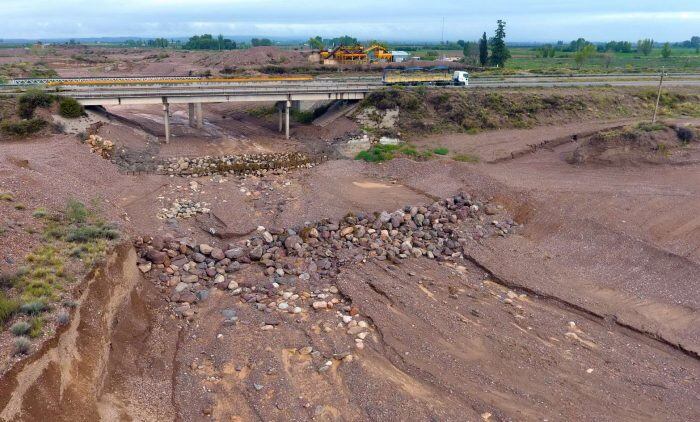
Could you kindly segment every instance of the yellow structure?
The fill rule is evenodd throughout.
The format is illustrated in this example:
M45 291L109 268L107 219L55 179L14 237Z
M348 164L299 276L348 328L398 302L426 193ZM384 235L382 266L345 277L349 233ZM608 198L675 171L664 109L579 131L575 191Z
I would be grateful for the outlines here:
M366 49L360 44L351 46L339 46L332 50L323 50L319 53L322 64L367 64L371 62L382 61L391 61L393 56L383 47L379 45L373 45Z

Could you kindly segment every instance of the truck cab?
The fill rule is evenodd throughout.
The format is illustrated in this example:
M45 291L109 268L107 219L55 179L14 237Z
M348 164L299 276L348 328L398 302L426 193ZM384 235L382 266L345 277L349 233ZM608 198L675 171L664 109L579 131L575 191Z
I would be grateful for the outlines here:
M453 82L455 85L464 86L468 86L469 78L469 73L465 71L455 71L453 77Z

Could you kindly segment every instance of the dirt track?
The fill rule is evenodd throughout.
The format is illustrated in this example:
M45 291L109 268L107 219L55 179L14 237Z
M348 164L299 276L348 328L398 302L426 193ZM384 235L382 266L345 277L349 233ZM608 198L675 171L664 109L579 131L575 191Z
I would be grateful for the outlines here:
M283 228L354 212L392 211L407 204L423 205L462 191L500 203L524 228L515 235L468 243L468 259L443 263L415 257L396 265L386 261L356 262L350 252L336 278L322 281L338 287L340 296L358 308L371 327L365 349L357 351L332 311L277 315L261 312L228 293L214 289L208 300L200 302L191 321L171 318L165 294L135 270L135 255L128 245L120 248L105 271L89 281L77 312L64 334L5 376L0 395L1 416L7 419L40 420L58 411L63 420L125 419L206 420L377 420L695 420L700 418L700 380L698 314L700 259L698 165L609 168L571 166L562 159L571 144L496 163L471 165L439 159L420 163L401 159L377 166L342 159L282 175L220 181L199 177L200 190L192 192L186 179L152 175L125 175L68 136L8 146L0 164L1 184L31 206L59 204L70 195L87 201L97 195L108 205L103 211L129 234L174 234L216 243L194 219L170 224L154 218L159 209L175 197L190 196L211 203L214 214L239 234L236 241L259 225ZM252 265L239 281L267 282L261 271ZM233 307L240 319L237 325L225 325L221 311ZM19 158L30 160L28 169L12 164ZM328 359L333 365L319 374L318 367ZM493 157L511 154L499 145ZM261 331L273 315L274 330ZM530 133L532 144L545 140ZM300 352L310 346L318 356ZM112 134L127 133L109 125ZM96 318L96 309L109 311ZM350 351L352 361L340 359ZM522 150L522 141L510 148Z

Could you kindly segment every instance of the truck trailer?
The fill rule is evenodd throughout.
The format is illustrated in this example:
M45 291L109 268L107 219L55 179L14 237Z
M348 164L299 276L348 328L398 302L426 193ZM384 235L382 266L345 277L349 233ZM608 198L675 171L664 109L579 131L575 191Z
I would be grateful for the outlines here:
M431 85L446 86L450 85L457 86L468 86L469 78L468 72L464 71L453 71L446 67L435 67L431 68L417 67L409 68L387 68L383 71L382 82L386 85Z

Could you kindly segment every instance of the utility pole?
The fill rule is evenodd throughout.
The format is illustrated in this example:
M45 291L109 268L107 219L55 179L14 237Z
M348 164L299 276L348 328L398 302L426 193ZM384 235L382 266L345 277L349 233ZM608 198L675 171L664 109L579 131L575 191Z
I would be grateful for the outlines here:
M656 122L661 93L662 87L665 71L665 67L662 67L662 70L658 89L656 102L653 116L652 121L652 125Z
M442 23L441 41L441 44L445 45L444 44L444 31L445 23L445 19L443 16Z

